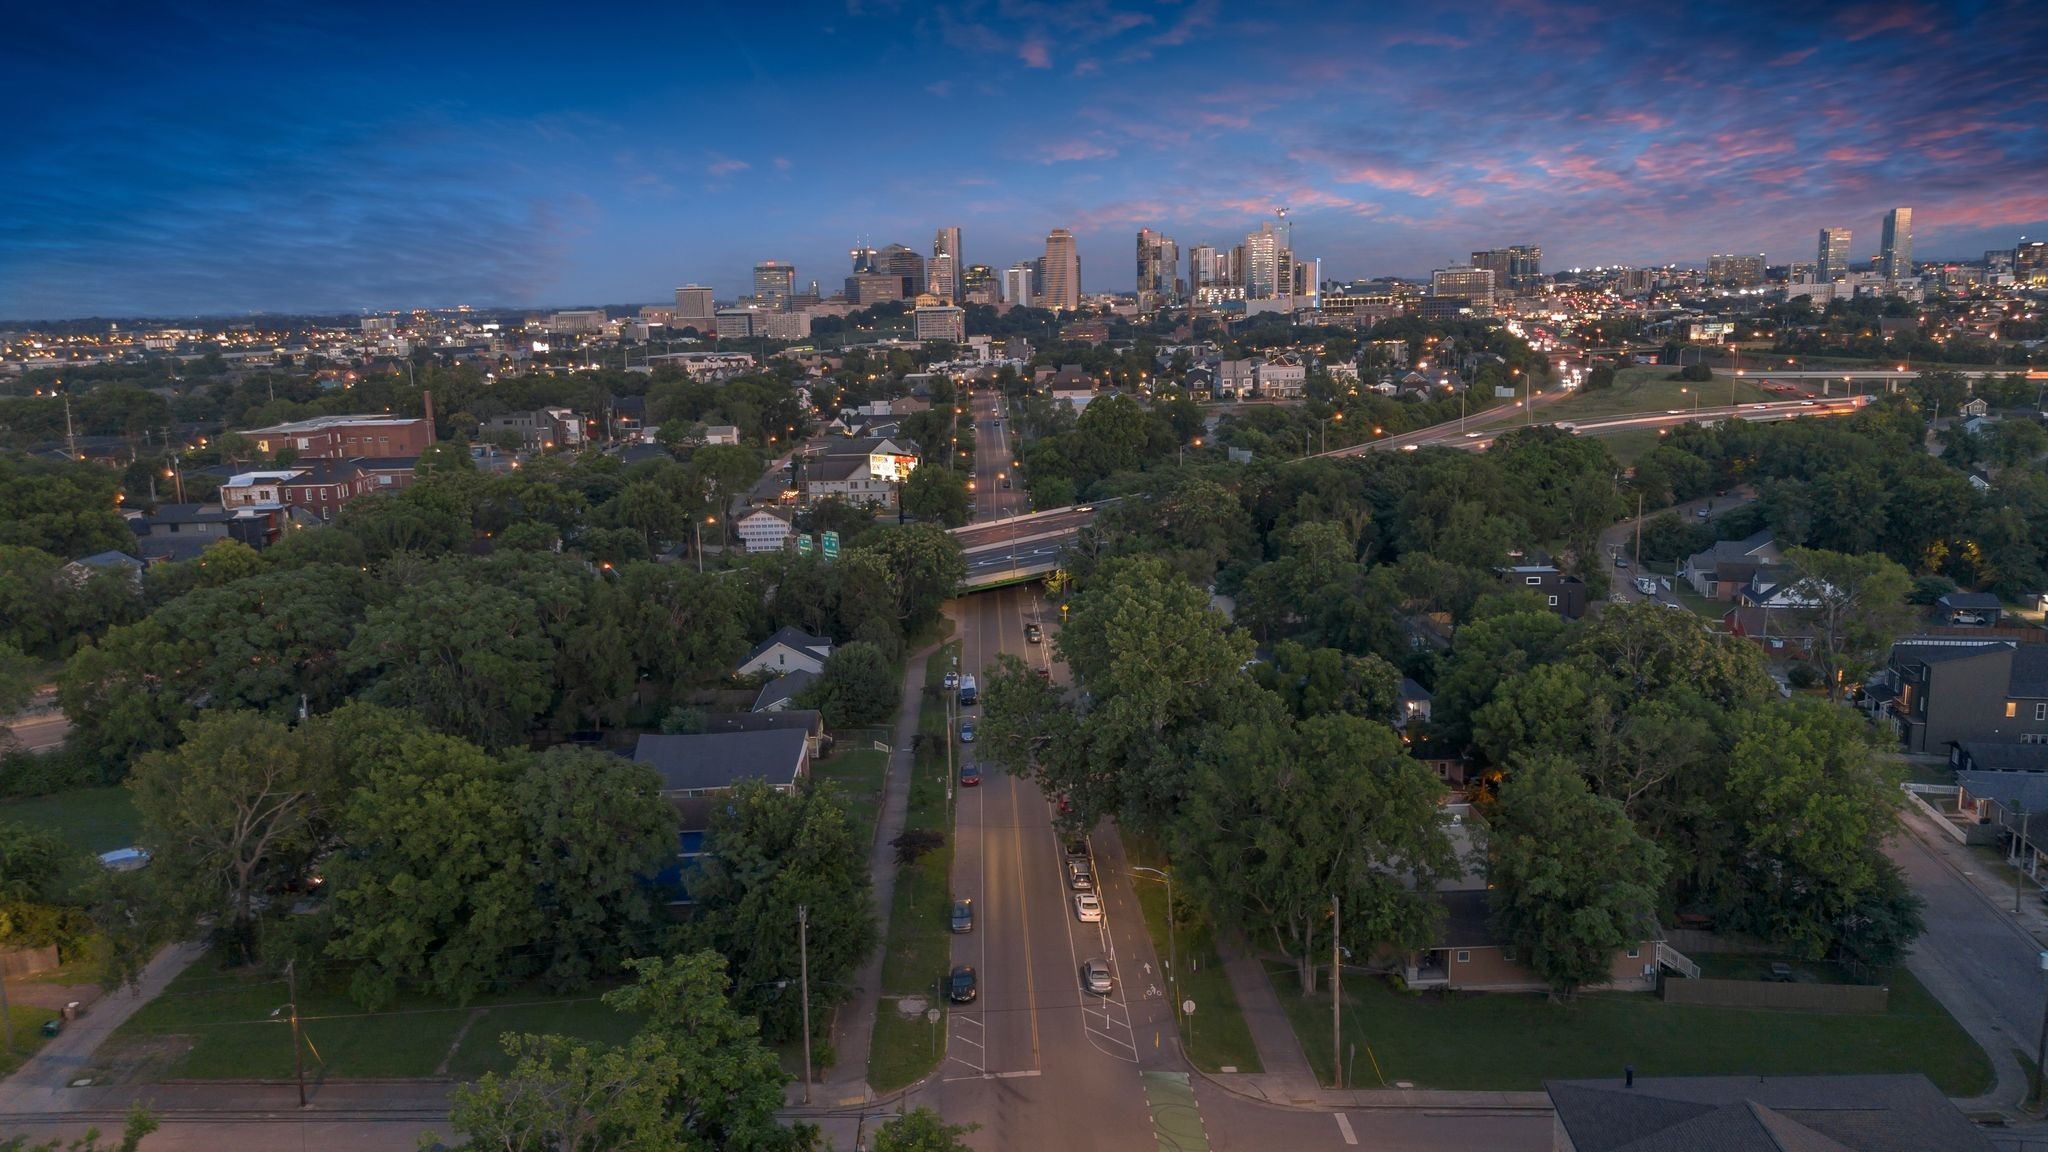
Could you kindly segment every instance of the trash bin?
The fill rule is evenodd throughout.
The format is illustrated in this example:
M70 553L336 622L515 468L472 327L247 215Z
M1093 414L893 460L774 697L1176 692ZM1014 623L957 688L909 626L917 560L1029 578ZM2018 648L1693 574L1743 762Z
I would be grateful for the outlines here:
M84 1007L82 1001L71 1001L64 1006L61 1012L62 1019L68 1022L76 1019L83 1013Z
M60 1033L62 1026L62 1020L54 1018L45 1022L42 1027L43 1035L47 1037L55 1037Z

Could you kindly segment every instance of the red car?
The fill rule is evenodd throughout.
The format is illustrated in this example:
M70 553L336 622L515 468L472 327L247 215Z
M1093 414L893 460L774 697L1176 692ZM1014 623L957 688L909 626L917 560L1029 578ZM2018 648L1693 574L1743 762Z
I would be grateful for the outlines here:
M961 787L975 787L979 785L981 779L978 765L968 764L961 767L959 780Z

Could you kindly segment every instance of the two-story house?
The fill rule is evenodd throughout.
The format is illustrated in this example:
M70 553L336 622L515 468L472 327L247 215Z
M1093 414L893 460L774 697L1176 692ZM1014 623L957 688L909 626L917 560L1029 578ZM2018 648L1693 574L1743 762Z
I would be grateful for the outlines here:
M1881 684L1883 712L1892 720L1907 752L1945 754L1951 745L1962 742L2048 743L2048 645L2002 640L1920 636L1903 639L1893 646Z
M1495 569L1503 586L1511 590L1522 589L1543 596L1547 605L1565 619L1578 619L1584 615L1587 601L1585 584L1580 578L1566 574L1552 564L1522 564Z
M1698 595L1711 600L1732 601L1760 569L1782 564L1783 556L1770 531L1764 530L1739 540L1717 541L1712 547L1687 557L1678 568L1677 576L1688 583Z

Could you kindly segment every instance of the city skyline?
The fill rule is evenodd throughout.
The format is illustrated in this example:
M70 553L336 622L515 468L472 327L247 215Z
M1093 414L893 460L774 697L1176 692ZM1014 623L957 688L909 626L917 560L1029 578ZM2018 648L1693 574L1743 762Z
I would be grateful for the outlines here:
M22 21L22 90L38 92L38 115L21 117L13 180L0 182L0 315L24 318L654 302L693 282L738 296L770 258L831 289L846 276L848 245L900 243L928 255L935 229L957 228L966 258L1000 270L1042 254L1049 229L1072 229L1089 290L1131 291L1130 238L1145 227L1177 239L1181 252L1233 245L1286 205L1296 251L1335 279L1427 275L1476 251L1539 244L1546 270L1614 263L1703 265L1713 253L1765 253L1774 265L1811 259L1820 228L1847 227L1855 264L1875 259L1884 212L1912 204L1912 254L1958 260L2048 232L2048 197L2031 182L2048 164L2040 58L2048 14L2011 2L1957 10L1901 4L1832 10L1828 19L1739 4L1641 16L1536 2L1368 17L1278 6L1253 15L1192 3L976 8L805 7L798 13L651 14L629 39L600 24L408 12L401 37L356 14L154 9L96 22L35 12Z

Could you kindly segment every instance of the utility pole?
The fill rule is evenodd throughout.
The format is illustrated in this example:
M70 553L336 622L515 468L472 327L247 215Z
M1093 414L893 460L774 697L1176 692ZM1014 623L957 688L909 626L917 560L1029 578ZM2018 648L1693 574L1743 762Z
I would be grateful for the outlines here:
M1341 913L1339 897L1332 893L1333 920L1331 985L1332 993L1333 1026L1332 1049L1334 1087L1343 1087L1341 1052Z
M307 1106L300 1029L300 1022L297 1004L295 958L287 963L286 973L288 984L290 1021L299 1106L303 1109Z
M1640 556L1643 509L1643 494L1639 489L1638 498L1638 510L1635 525L1635 535L1633 563L1636 571L1640 572L1641 561Z
M809 1104L811 1100L812 1062L808 986L807 943L807 931L808 911L807 905L799 905L798 912L800 939L800 960L801 1004L803 1016L804 1071L804 1103Z
M63 406L65 419L67 454L73 460L79 459L76 447L75 431L67 392L63 397Z
M2020 824L2016 834L2014 902L2013 913L2017 916L2021 910L2022 883L2025 875L2024 867L2027 848L2027 823L2028 817L2023 800L2017 805Z
M10 1059L14 1053L11 1008L6 991L4 973L0 973L0 1046L4 1046L4 1052Z

